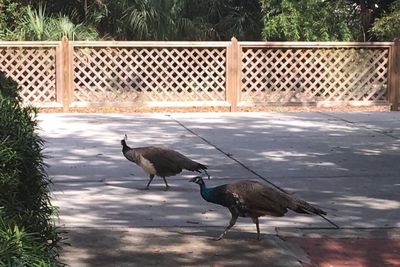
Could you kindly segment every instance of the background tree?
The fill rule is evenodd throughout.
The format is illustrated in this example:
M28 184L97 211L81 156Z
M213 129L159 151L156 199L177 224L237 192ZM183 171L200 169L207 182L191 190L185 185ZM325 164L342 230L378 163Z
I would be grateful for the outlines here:
M391 6L389 12L385 12L382 17L376 19L371 30L372 33L376 36L378 40L385 41L391 41L395 38L400 38L400 0L396 0Z
M355 0L353 1L349 1L358 14L359 20L360 25L362 30L362 39L359 41L369 41L376 40L376 36L373 35L372 27L376 19L380 17L390 10L390 7L395 0Z
M177 38L182 39L220 40L229 40L234 36L240 40L259 40L261 36L262 23L261 8L259 2L250 0L244 1L233 0L225 1L217 1L209 0L197 1L194 6L193 1L188 0L184 1L176 1L173 12L178 31ZM197 38L192 33L197 34Z
M259 40L263 39L289 41L364 41L387 40L396 35L399 5L393 4L396 0L278 0L224 0L72 0L68 1L60 0L0 0L0 38L8 40L29 38L45 40L51 38L58 39L60 35L67 33L75 39L87 39L93 38L123 40L228 40L235 35L239 40ZM29 11L40 18L40 6L46 7L43 17L43 27L50 27L47 35L35 36L31 34L33 30L27 22Z
M103 11L98 13L103 14L99 27L101 33L122 39L137 40L229 40L233 35L240 39L255 40L259 39L262 26L261 9L258 1L253 1L249 0L245 1L231 0L227 1L217 0L202 0L198 1L188 0L156 0L152 1L144 0L123 0L119 1L107 1L103 2Z
M385 1L377 0L308 0L301 1L291 0L261 0L264 22L264 27L262 33L263 38L269 40L316 41L373 41L383 37L377 28L382 28L388 21L389 17L385 16L385 20L381 20L381 26L375 26L376 30L371 30L372 27L379 18L390 10L393 15L390 20L394 23L396 11L400 8L395 5L390 8L394 0Z
M281 1L275 0L262 0L262 9L264 17L264 27L262 33L263 38L267 40L313 41L350 41L358 30L350 23L354 18L352 13L348 12L349 8L348 3L343 1L335 2L320 0L306 0L302 1L292 0L285 0Z
M8 39L6 38L9 33L10 32L14 31L18 24L19 18L21 17L22 13L21 9L22 5L17 1L9 0L0 0L0 39Z

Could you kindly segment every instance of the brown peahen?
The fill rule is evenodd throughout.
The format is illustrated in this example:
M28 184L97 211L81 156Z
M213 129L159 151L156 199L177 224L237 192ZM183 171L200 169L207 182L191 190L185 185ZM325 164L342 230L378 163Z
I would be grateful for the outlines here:
M124 156L130 161L135 163L148 173L150 179L146 187L148 189L155 175L162 177L166 186L167 191L169 187L165 177L173 176L180 173L184 170L195 171L200 173L204 171L206 175L210 178L206 170L207 166L204 165L192 160L178 152L173 150L154 146L131 148L126 144L127 137L125 134L125 138L121 140L122 150Z
M198 176L189 180L200 185L200 192L203 199L209 202L221 205L228 208L232 216L229 224L221 235L217 239L219 241L236 222L238 217L250 217L256 225L257 231L257 239L260 239L259 221L258 217L268 215L278 217L284 216L288 209L292 210L298 213L302 213L320 215L326 215L325 211L313 206L305 201L271 187L269 187L259 182L246 180L228 184L221 185L213 188L206 187L202 177Z

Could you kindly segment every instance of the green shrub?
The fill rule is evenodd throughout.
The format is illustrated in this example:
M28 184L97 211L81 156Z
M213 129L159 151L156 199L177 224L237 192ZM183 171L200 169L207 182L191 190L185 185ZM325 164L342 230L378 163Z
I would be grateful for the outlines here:
M76 24L67 16L63 15L53 16L46 13L46 6L39 4L38 8L34 9L29 5L21 9L22 14L20 19L21 23L12 31L8 31L4 37L5 39L12 40L60 40L64 36L71 40L94 40L98 37L98 33L94 27L81 23Z
M56 246L59 239L53 220L55 211L50 202L49 180L46 174L42 151L43 147L43 141L35 131L37 126L36 115L36 109L32 107L22 107L18 100L16 83L10 79L5 78L3 73L0 73L0 184L0 266L54 266L59 265L56 258L57 254Z
M16 99L16 100L20 100L20 98L18 94L18 84L12 79L6 76L4 72L0 71L0 94L4 97L8 97Z

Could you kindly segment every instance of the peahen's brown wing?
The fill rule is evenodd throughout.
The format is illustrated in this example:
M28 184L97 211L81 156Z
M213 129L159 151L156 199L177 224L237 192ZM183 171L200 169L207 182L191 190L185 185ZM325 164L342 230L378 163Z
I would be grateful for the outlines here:
M175 174L179 173L182 169L193 171L198 171L202 169L206 169L207 167L197 162L192 160L180 153L171 149L164 148L160 147L155 147L154 146L150 147L136 148L134 149L140 153L140 154L154 164L157 169L158 166L164 169L169 167L177 172Z
M157 174L161 176L171 176L175 175L179 173L184 169L192 171L198 171L202 169L206 169L207 167L201 164L190 159L178 152L167 148L157 147L152 146L150 147L143 147L135 148L136 153L140 154L144 158L152 163L154 167L157 171Z
M135 152L139 155L146 160L150 162L155 169L157 175L162 176L173 176L181 172L183 170L176 161L167 153L165 153L165 149L160 147L156 147L150 146L152 147L144 147L134 148Z

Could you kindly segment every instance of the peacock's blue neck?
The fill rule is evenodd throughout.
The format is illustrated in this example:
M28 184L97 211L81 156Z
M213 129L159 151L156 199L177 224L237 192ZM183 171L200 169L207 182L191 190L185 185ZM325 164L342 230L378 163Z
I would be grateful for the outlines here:
M205 183L201 183L203 184L200 184L200 192L203 199L209 202L214 202L215 204L215 197L213 193L213 188L210 188L206 187Z

